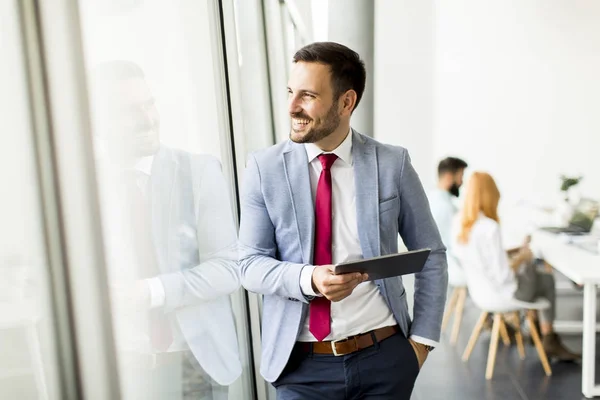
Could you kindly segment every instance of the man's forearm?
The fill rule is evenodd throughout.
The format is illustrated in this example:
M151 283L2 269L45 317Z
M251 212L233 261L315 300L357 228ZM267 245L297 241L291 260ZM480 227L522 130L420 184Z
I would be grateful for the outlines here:
M304 302L308 302L307 297L303 294L300 283L302 270L306 264L298 263L283 262L268 256L258 255L247 255L240 259L239 265L241 273L242 285L249 291L266 295L277 295L283 297L296 299Z

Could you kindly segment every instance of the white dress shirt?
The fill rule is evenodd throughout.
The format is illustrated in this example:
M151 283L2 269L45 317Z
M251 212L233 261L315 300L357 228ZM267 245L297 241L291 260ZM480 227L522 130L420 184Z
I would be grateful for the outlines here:
M154 160L154 156L148 156L142 158L136 162L134 168L140 175L136 182L139 188L142 192L145 198L148 196L148 185L151 173L152 165ZM150 297L150 308L153 309L163 306L165 302L165 290L162 283L158 277L147 279L146 280L149 287Z
M332 263L334 264L363 258L358 236L354 173L352 157L352 135L350 131L345 140L331 153L337 154L338 158L331 167L332 185ZM372 280L358 285L350 296L338 302L331 302L331 333L323 340L328 341L341 339L387 326L392 326L397 324L393 315L376 285ZM309 165L309 171L313 204L315 200L318 182L322 169L322 165L317 157L324 152L314 144L305 144ZM302 292L308 296L322 296L313 291L312 284L312 274L315 266L307 265L302 270L300 281ZM317 341L309 330L309 318L307 317L297 341L312 342ZM435 342L416 337L411 337L416 341L435 346Z
M452 237L452 233L454 221L457 216L458 207L456 206L454 197L449 191L437 188L428 193L428 197L431 211L441 236L443 242L447 249L446 253L447 255L449 284L452 286L462 286L466 285L466 278L462 268L452 249L454 241Z
M465 245L455 240L454 251L461 263L469 280L469 291L479 298L494 297L500 300L510 301L517 289L517 282L502 242L500 224L480 213L479 217L472 227L468 241ZM457 238L460 227L456 224L453 230Z

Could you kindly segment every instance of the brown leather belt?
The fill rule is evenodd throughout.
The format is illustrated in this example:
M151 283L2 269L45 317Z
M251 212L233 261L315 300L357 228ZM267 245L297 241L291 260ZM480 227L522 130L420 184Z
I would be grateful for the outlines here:
M382 341L401 331L396 324L395 326L389 326L377 329L366 333L353 336L343 339L334 341L316 342L300 342L302 350L308 353L312 352L316 354L325 354L339 356L347 355L370 347L377 343Z

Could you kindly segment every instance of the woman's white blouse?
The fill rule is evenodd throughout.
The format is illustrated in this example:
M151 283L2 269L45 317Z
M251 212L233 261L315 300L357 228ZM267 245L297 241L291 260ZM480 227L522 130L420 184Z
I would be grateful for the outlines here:
M497 222L480 213L478 220L474 224L470 233L468 242L464 244L458 241L459 225L455 224L453 234L455 254L461 263L466 275L470 294L475 302L487 301L493 298L499 301L512 299L517 287L517 282L502 242L500 227Z

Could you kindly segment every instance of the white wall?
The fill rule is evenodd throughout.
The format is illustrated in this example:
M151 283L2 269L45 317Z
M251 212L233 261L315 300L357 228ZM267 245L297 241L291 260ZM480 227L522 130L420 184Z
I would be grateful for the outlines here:
M578 1L553 0L485 2L473 0L457 0L450 2L436 0L434 26L434 159L451 154L466 158L472 168L491 172L499 183L506 207L523 200L540 204L556 205L560 174L582 174L584 178L580 190L585 195L600 197L600 163L598 155L600 148L600 94L600 2L594 0Z
M433 0L377 0L375 4L374 109L374 137L378 140L408 148L416 169L425 185L429 187L434 183L435 174L432 167L434 163L432 142L433 132L433 84L432 79L433 57Z
M600 198L600 106L600 2L592 0L546 0L487 2L468 0L411 2L407 1L380 0L376 3L375 68L375 136L383 141L407 147L427 189L434 184L436 163L444 156L455 155L468 160L472 170L486 170L496 178L503 195L501 209L512 218L527 204L555 206L559 199L560 174L580 174L585 177L579 189L581 195Z

